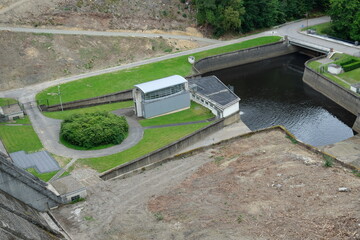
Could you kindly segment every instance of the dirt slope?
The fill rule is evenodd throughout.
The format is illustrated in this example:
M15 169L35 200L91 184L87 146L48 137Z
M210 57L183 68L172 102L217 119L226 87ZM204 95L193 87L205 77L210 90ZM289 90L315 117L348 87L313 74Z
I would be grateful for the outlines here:
M192 24L194 24L193 13L189 5L179 0L97 0L93 1L81 0L23 0L21 4L7 11L0 15L0 23L13 24L23 24L35 26L59 26L101 30L114 29L141 30L155 29L166 30L184 30ZM20 1L8 0L0 0L0 11L5 9Z
M325 169L323 158L290 141L282 132L274 130L257 134L231 143L218 146L198 154L167 163L157 168L123 180L118 179L100 183L89 188L90 196L86 201L77 205L66 206L54 211L56 217L75 239L181 239L192 240L205 239L209 240L232 239L360 239L360 208L359 195L360 179L354 176L350 171L338 166ZM348 187L350 192L338 192L340 187Z
M70 75L74 75L86 72L136 61L173 52L194 48L200 46L196 42L181 40L174 40L138 38L106 37L77 36L69 35L37 34L4 32L0 32L0 65L0 89L3 90L21 87L40 82L47 81Z

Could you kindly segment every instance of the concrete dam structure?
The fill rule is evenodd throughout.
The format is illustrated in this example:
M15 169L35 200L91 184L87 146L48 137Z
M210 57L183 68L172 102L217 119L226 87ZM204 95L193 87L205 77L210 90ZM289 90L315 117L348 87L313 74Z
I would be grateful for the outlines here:
M331 49L294 39L288 39L286 38L279 42L246 49L218 55L206 57L196 62L193 66L194 72L200 75L219 70L247 64L286 55L297 52L307 55L311 57L317 57L313 59L323 58L325 54L329 53ZM333 101L356 116L358 116L353 126L353 131L360 132L360 96L334 83L330 80L306 66L308 64L305 64L305 70L303 76L303 82Z

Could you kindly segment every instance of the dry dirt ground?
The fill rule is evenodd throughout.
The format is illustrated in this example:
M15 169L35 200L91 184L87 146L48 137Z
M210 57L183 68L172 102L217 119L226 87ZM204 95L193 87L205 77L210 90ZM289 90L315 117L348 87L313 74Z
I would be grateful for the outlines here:
M159 167L125 179L118 179L98 183L89 188L89 196L87 200L74 205L67 205L52 212L74 239L195 239L209 239L213 240L226 239L360 239L360 202L359 195L360 179L352 174L349 170L339 166L325 168L323 157L310 151L298 144L293 144L280 129L263 132L228 143L214 146L196 154L164 164ZM350 191L340 192L340 187L346 187Z
M179 0L95 0L91 1L85 0L0 0L0 23L21 25L42 26L59 26L101 30L114 29L141 30L157 29L166 30L184 30L195 23L191 6L186 3Z
M170 39L129 38L121 37L102 37L65 35L45 34L17 33L0 31L0 89L3 90L21 87L58 78L123 64L170 53L200 47L199 43L191 41Z
M17 33L2 31L0 37L0 89L4 90L21 87L70 75L76 75L82 73L166 54L177 51L181 51L198 47L203 45L193 41L154 39L77 36L42 34ZM194 27L195 22L189 5L178 0L96 0L92 1L78 0L0 0L0 24L7 25L25 25L31 27L38 27L72 29L85 29L119 31L138 31L152 33L158 33L162 32L195 36L203 36Z

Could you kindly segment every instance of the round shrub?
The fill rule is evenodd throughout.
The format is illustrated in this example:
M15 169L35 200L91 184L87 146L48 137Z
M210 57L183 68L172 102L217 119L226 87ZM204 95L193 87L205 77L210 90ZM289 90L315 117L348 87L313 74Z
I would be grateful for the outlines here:
M61 125L60 135L62 139L66 141L71 144L89 149L90 148L102 145L113 144L118 144L122 142L125 138L128 132L128 125L125 117L120 117L108 112L96 112L94 113L76 114L72 115L64 120Z

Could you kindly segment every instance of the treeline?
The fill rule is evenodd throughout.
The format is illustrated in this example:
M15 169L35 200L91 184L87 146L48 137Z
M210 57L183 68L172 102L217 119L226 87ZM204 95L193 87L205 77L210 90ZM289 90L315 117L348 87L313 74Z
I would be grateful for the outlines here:
M230 31L244 33L263 28L267 28L273 26L292 20L306 17L306 14L317 11L323 12L327 10L329 6L329 0L192 0L197 10L196 17L199 25L207 25L213 28L214 35L219 36Z
M331 28L328 34L341 38L360 42L360 0L330 0L330 5L329 14L332 20Z

